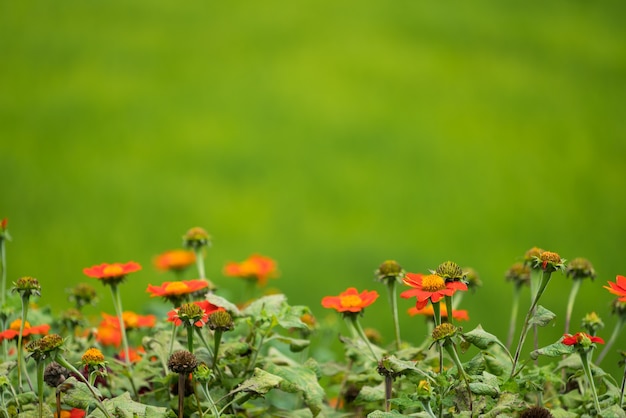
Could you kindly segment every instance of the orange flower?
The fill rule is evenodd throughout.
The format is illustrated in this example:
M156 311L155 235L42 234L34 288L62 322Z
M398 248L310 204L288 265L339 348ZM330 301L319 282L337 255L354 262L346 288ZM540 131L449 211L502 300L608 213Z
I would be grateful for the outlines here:
M596 343L605 344L604 340L600 337L592 336L583 332L579 332L573 335L567 334L564 335L562 341L561 339L562 344L572 346L570 345L575 345L585 347L589 347L592 343Z
M21 324L21 319L17 319L12 322L7 330L0 332L0 343L4 340L12 340L18 337ZM27 320L24 325L23 338L32 335L47 335L50 329L50 325L46 324L35 326L31 326Z
M137 349L129 348L129 354L130 362L134 363L140 361L142 357L145 352L145 348L144 350L142 346ZM118 355L119 359L124 362L125 362L126 356L125 350L121 350L121 351Z
M8 224L8 220L7 218L3 218L0 222L0 229L5 230L6 230Z
M107 284L115 285L121 282L127 274L141 270L141 266L137 263L132 261L125 263L115 263L111 264L105 263L87 268L83 269L84 274L90 277L99 279L103 281L103 283Z
M108 346L112 345L118 348L122 340L120 325L117 316L102 313L103 320L100 323L97 330L96 339L99 342L103 345ZM156 315L148 315L144 316L128 311L122 313L123 320L126 329L143 328L151 328L155 326L156 322Z
M237 277L257 281L259 286L264 286L269 278L277 276L277 267L275 261L271 258L255 254L240 263L232 262L228 262L224 268L224 275L231 277Z
M164 271L174 270L175 271L181 271L194 264L196 260L195 254L193 251L181 250L170 250L159 255L154 258L154 263L157 269Z
M431 304L421 309L417 309L416 307L412 307L408 309L408 314L412 316L419 315L423 315L431 317L434 317L434 310ZM453 309L452 316L455 320L462 321L469 321L469 318L467 310L457 310ZM447 308L445 304L440 305L440 313L442 318L448 318Z
M74 408L69 411L67 410L62 410L60 416L61 417L57 417L57 413L55 411L54 416L56 418L81 418L85 417L85 411L81 409L75 408Z
M624 276L616 275L616 282L608 282L609 286L602 286L607 289L611 293L618 296L620 302L626 302L626 277Z
M322 305L326 308L332 308L340 312L348 312L357 313L362 311L366 307L370 305L378 298L379 294L375 291L370 291L364 290L360 295L355 287L349 288L338 296L327 296L322 299Z
M151 294L151 297L162 297L175 304L175 306L179 306L186 296L208 287L210 283L206 280L196 279L196 280L165 282L159 286L149 285L146 291Z
M433 303L439 302L445 296L452 296L458 290L466 291L468 289L466 284L461 281L451 281L447 282L441 277L435 274L426 275L411 273L407 273L403 281L406 285L414 288L400 293L401 298L406 298L417 297L416 306L418 310L423 308L427 305L429 300Z

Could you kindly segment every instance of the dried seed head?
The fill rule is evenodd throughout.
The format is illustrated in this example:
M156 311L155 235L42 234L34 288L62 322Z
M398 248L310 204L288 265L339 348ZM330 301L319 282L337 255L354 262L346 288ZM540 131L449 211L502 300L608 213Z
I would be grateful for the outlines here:
M449 323L443 323L436 327L432 332L432 337L434 341L439 341L451 337L455 335L457 331L457 327Z
M18 278L14 285L12 291L20 293L24 297L29 297L32 295L41 296L41 287L37 279L29 276Z
M168 361L168 366L169 370L175 373L182 374L188 374L193 372L198 366L198 361L195 355L188 351L184 350L180 350L173 353L170 357Z
M540 254L545 251L544 250L538 247L533 247L527 251L526 252L524 256L524 263L526 264L533 265L534 259L540 256Z
M451 261L446 261L438 266L435 272L436 274L445 279L446 282L455 281L459 281L464 279L464 274L461 268L455 263Z
M207 324L211 330L229 331L232 330L234 326L233 321L231 315L227 311L223 310L218 310L209 315Z
M533 406L533 407L527 409L521 412L520 417L521 418L553 418L553 416L550 412L550 411L545 408L537 406Z
M518 262L513 264L507 271L505 275L506 279L513 282L516 286L520 287L523 285L529 285L531 278L531 270L529 265L525 263Z
M394 282L400 283L407 272L394 260L387 260L382 263L375 272L376 278L379 281L388 284Z
M578 257L580 258L575 258L569 262L565 270L566 277L570 277L573 279L581 279L588 278L595 279L596 275L595 271L591 263L587 259Z
M69 370L68 370L54 361L45 367L44 374L44 382L49 386L54 388L63 383L70 374Z

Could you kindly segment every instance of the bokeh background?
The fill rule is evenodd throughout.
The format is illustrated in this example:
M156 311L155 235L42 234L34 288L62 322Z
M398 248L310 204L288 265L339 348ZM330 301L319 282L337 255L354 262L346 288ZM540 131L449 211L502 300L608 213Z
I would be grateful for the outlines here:
M595 310L607 323L600 335L607 339L617 319L610 312L611 295L601 286L626 271L624 258L626 153L626 30L624 1L482 2L268 1L261 2L77 1L61 2L0 2L0 218L7 217L13 240L7 246L9 283L24 275L38 277L44 288L38 303L59 312L68 305L65 289L87 279L81 269L104 262L137 260L145 269L131 276L123 288L124 308L144 312L155 308L144 288L172 278L152 268L153 255L181 246L181 237L191 226L203 226L214 238L206 259L208 275L228 298L242 298L243 284L222 274L223 265L257 252L277 259L282 276L270 285L287 294L290 303L310 305L320 320L335 314L320 307L321 297L337 294L349 286L381 291L381 299L368 310L362 324L378 328L389 343L393 333L383 286L373 281L373 272L385 259L395 259L410 272L425 272L448 259L477 270L485 286L462 300L471 317L466 329L479 325L505 339L513 287L503 279L505 271L533 245L559 252L563 258L587 257L594 264L599 278L584 282L574 313L574 331L582 315ZM541 303L558 314L554 325L541 332L542 343L552 343L561 335L570 280L556 274ZM412 303L401 299L404 339L419 344L427 331L422 319L403 315ZM101 303L91 312L112 311L109 294L103 290ZM618 371L616 353L603 366ZM626 349L624 335L613 350Z

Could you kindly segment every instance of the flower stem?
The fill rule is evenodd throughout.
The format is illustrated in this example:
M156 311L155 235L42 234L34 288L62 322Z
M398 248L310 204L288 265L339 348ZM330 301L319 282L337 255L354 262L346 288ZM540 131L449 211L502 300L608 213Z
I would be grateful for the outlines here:
M74 373L87 387L96 401L98 407L103 413L107 418L112 418L111 416L102 403L99 397L96 393L93 386L89 382L78 369L77 369L70 363L61 355L57 354L55 361L60 365L66 368Z
M619 335L622 328L624 324L624 319L620 316L609 339L601 352L596 360L596 365L599 365L607 354Z
M178 417L180 418L184 418L184 408L185 386L186 376L183 372L178 375L178 410L179 412Z
M509 329L507 339L506 347L510 350L513 339L516 326L517 319L519 307L519 303L520 293L521 286L514 285L514 290L512 303L511 310L511 316L509 325Z
M582 279L578 278L574 278L572 284L569 296L566 310L565 325L565 333L568 334L569 332L570 323L574 305L577 294L580 288L581 282L582 284Z
M196 327L193 325L190 326L187 326L187 339L188 351L191 353L193 353L194 349L193 338L194 330L192 329Z
M388 283L389 300L392 312L394 324L395 337L396 341L396 346L397 350L400 350L401 344L400 329L398 316L397 303L397 295L395 290L396 288L396 282L397 281L393 280Z
M589 382L593 397L596 410L596 414L601 414L601 408L599 403L594 381L589 362L589 356L590 352L579 352L585 374Z
M200 386L205 396L209 402L210 406L210 410L211 409L214 416L214 417L218 418L220 417L220 413L217 408L210 394L210 392L208 388L208 382L205 386L201 385Z
M24 294L21 299L22 305L22 317L19 330L17 347L18 353L18 362L17 366L18 380L18 388L20 392L22 389L22 374L24 363L22 344L23 344L23 336L27 315L28 311L29 297Z
M217 329L216 331L215 329L214 340L214 350L212 366L211 368L214 374L217 365L218 355L221 339L223 332L222 330Z
M168 358L172 355L173 351L173 347L175 342L177 331L177 327L175 323L172 323L172 334L171 336L169 350L168 354ZM167 367L166 369L166 375L167 373Z
M620 392L619 403L620 408L623 408L623 402L624 394L626 386L626 366L625 364L622 380Z
M358 319L357 315L351 315L350 317L352 325L353 325L356 332L365 343L373 357L373 358L376 362L380 361L374 350L371 344L359 322Z
M516 368L527 333L530 320L534 312L538 302L549 282L551 277L551 271L542 270L541 282L537 291L534 297L530 307L526 315L517 348L515 354L512 366L510 378L512 378L516 373Z
M448 323L453 324L453 316L452 311L453 313L452 300L452 296L445 296L445 301L447 313L447 319Z
M4 241L6 240L0 236L0 261L1 283L1 303L0 308L4 308L6 301L6 251Z
M472 393L469 385L469 381L467 375L464 370L461 362L458 356L455 345L451 341L447 341L442 345L446 350L454 362L457 368L460 377L462 377L466 385L468 393L468 399L470 412L474 411L473 410Z
M110 287L113 300L114 308L119 322L122 340L123 347L125 354L125 363L127 368L130 369L131 367L129 346L126 333L126 329L125 324L123 319L123 315L121 299L119 290L116 284L112 284Z
M428 415L429 417L433 418L437 418L432 409L429 402L423 401L421 401L422 407L423 405L424 410Z
M204 260L202 252L202 247L194 247L195 256L196 260L196 264L200 280L201 279L206 279Z
M39 418L43 418L43 409L44 375L44 361L40 359L37 363L37 384L38 392L39 414Z

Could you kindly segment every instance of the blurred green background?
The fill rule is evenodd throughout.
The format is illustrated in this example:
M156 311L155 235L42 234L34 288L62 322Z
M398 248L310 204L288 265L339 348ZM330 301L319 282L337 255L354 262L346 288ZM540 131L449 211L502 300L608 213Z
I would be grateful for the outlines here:
M393 334L383 286L373 281L373 272L385 259L395 259L409 271L424 272L447 260L477 269L485 286L462 300L472 319L465 329L480 325L505 339L512 290L503 273L533 245L559 252L563 258L587 257L599 272L596 282L584 282L572 321L591 311L599 312L608 327L599 334L607 339L617 319L609 314L612 297L601 285L626 272L624 261L626 150L626 34L624 1L478 2L351 1L177 2L147 0L131 2L0 2L0 217L9 217L8 281L27 275L37 277L44 287L39 303L59 311L68 306L64 289L84 280L102 286L81 274L84 267L105 262L139 261L145 269L130 276L122 291L125 309L151 310L145 286L173 278L156 272L151 263L153 255L180 246L182 234L193 225L206 228L215 241L206 258L208 275L228 298L241 298L243 284L220 273L226 260L239 261L256 252L275 258L282 277L270 283L288 295L291 304L309 304L320 319L335 314L320 307L321 298L354 287L381 291L381 299L367 311L362 324L379 328L387 342ZM542 303L558 315L554 325L541 333L542 342L548 344L560 337L570 281L556 274ZM422 320L401 315L405 340L420 343L427 329ZM109 293L103 292L98 310L113 311ZM626 336L613 349L626 349ZM617 353L606 363L616 369ZM403 313L412 302L400 300Z

